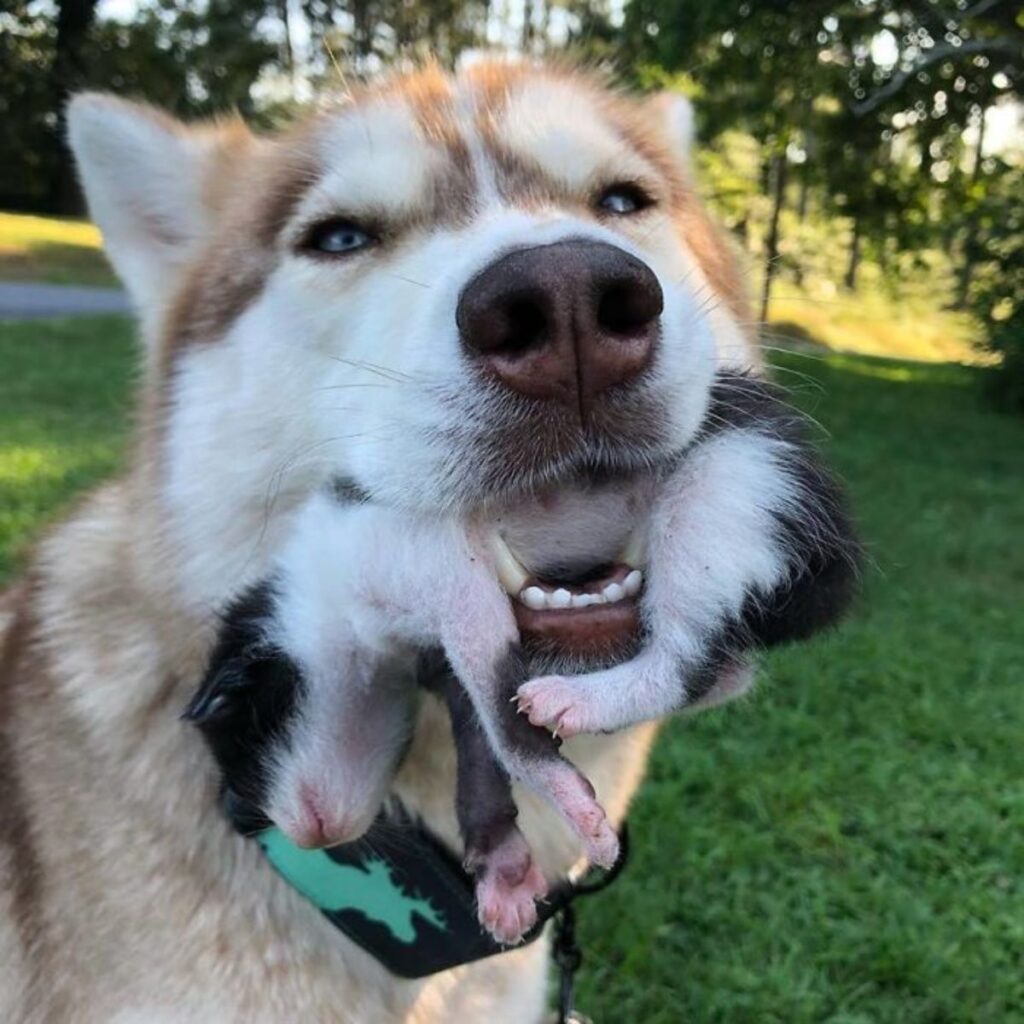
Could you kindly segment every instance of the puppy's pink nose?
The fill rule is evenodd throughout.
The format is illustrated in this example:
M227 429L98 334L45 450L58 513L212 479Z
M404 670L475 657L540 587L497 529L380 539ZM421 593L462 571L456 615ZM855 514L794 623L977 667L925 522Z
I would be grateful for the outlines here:
M557 401L574 409L585 423L599 397L611 388L627 384L649 366L658 340L664 298L656 275L645 263L613 245L591 239L570 239L556 243L517 250L496 260L465 285L455 316L464 348L478 364L508 388L529 398Z
M350 841L358 837L348 815L333 806L311 785L303 785L300 790L298 804L288 822L281 825L282 829L297 846L307 849L325 848Z

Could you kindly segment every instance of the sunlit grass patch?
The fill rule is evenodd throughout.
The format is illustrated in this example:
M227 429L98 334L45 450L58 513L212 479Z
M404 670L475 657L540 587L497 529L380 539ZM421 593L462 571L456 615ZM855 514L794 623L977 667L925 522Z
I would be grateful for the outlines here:
M84 220L65 219L8 213L0 213L0 279L72 284L113 285L116 280L101 250L102 239L96 226Z
M833 351L932 362L954 362L977 365L991 364L991 357L977 348L978 334L977 326L968 314L936 308L935 296L929 301L914 297L893 299L868 286L853 294L838 291L823 281L801 289L788 282L779 282L774 289L770 307L769 332L775 331L782 339L796 333L798 340L810 341ZM798 332L786 331L789 325L796 325Z

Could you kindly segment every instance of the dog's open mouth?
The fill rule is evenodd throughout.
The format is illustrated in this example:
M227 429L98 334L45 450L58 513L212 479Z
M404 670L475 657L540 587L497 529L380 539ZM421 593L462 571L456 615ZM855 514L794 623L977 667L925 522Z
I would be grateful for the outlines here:
M643 567L646 552L643 531L635 530L617 558L563 576L531 574L497 531L491 535L490 542L500 582L510 596L522 639L569 656L590 658L620 651L634 642L640 630L639 597L644 585Z

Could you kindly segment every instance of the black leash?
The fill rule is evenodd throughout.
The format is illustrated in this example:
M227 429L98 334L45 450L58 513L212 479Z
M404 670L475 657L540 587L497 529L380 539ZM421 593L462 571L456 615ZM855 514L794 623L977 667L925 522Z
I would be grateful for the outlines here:
M606 888L616 880L626 865L629 854L629 836L628 825L624 822L621 827L619 855L612 867L605 872L588 874L564 896L558 912L552 951L552 957L559 971L559 1001L555 1024L588 1024L587 1019L574 1009L574 996L575 976L583 963L583 954L576 940L576 914L573 904L577 897L595 894Z

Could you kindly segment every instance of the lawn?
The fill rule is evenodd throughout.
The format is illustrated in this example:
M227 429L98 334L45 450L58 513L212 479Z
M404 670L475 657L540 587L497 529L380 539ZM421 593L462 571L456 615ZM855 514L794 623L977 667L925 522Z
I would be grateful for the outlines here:
M842 632L766 659L763 685L755 696L739 705L666 727L632 817L633 859L621 882L580 908L586 958L578 1002L600 1024L804 1024L1002 1024L1024 1020L1024 701L1024 423L983 409L973 369L832 354L820 357L780 356L781 376L832 435L827 448L851 489L873 560L859 608ZM123 320L0 326L0 576L17 566L29 538L83 487L116 466L124 442L131 349Z
M0 585L12 571L18 554L24 553L27 543L78 491L113 471L119 460L127 428L133 345L129 323L120 317L97 317L73 321L45 320L22 323L0 322Z

